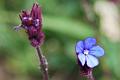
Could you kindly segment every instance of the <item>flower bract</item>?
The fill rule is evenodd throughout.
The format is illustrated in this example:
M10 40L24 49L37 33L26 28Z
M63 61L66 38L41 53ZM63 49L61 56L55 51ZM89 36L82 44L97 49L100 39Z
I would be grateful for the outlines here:
M19 14L21 21L21 25L18 27L17 25L16 29L18 30L18 28L19 28L23 28L26 32L28 36L28 38L30 41L32 46L35 47L39 46L43 43L44 37L44 33L42 31L42 12L40 6L36 3L34 3L32 8L30 12L28 11L22 11L20 15Z

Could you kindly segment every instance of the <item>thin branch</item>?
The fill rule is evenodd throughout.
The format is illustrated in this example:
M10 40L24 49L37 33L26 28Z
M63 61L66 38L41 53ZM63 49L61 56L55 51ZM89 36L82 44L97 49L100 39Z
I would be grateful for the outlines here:
M48 64L46 59L45 56L44 57L41 50L38 46L36 49L37 51L40 63L41 66L40 66L43 72L43 76L44 80L48 80Z

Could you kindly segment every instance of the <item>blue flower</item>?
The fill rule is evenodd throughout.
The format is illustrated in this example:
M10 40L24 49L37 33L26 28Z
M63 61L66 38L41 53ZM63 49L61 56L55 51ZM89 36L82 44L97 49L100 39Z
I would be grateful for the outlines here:
M104 51L103 48L102 48L98 45L96 45L96 39L94 38L89 38L91 37L87 38L86 39L82 41L78 41L76 45L76 49L75 47L76 51L77 57L82 66L85 66L86 63L87 67L92 68L98 65L99 63L98 59L96 58L103 56L104 55Z

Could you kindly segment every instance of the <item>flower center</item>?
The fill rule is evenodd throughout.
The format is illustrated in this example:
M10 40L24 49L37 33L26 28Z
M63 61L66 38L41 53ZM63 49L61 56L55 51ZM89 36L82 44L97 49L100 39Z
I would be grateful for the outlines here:
M86 55L89 54L89 50L84 50L84 54Z

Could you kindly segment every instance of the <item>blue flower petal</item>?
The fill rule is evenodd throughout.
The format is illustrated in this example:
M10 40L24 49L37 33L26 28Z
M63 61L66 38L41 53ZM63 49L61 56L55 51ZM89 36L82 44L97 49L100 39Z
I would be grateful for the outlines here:
M86 58L87 62L87 66L91 68L92 68L98 65L99 63L98 59L95 57L91 55L87 55Z
M78 58L80 61L82 65L83 66L84 66L86 59L85 60L85 55L83 53L79 53L81 54L78 54Z
M83 42L84 41L81 41L77 42L76 46L75 50L76 48L76 53L82 53L84 47Z
M89 52L89 54L93 55L97 57L100 57L104 55L104 49L99 46L95 46L91 48Z
M96 39L91 37L92 38L88 37L90 38L86 38L84 42L85 47L86 49L90 49L92 46L96 44Z

